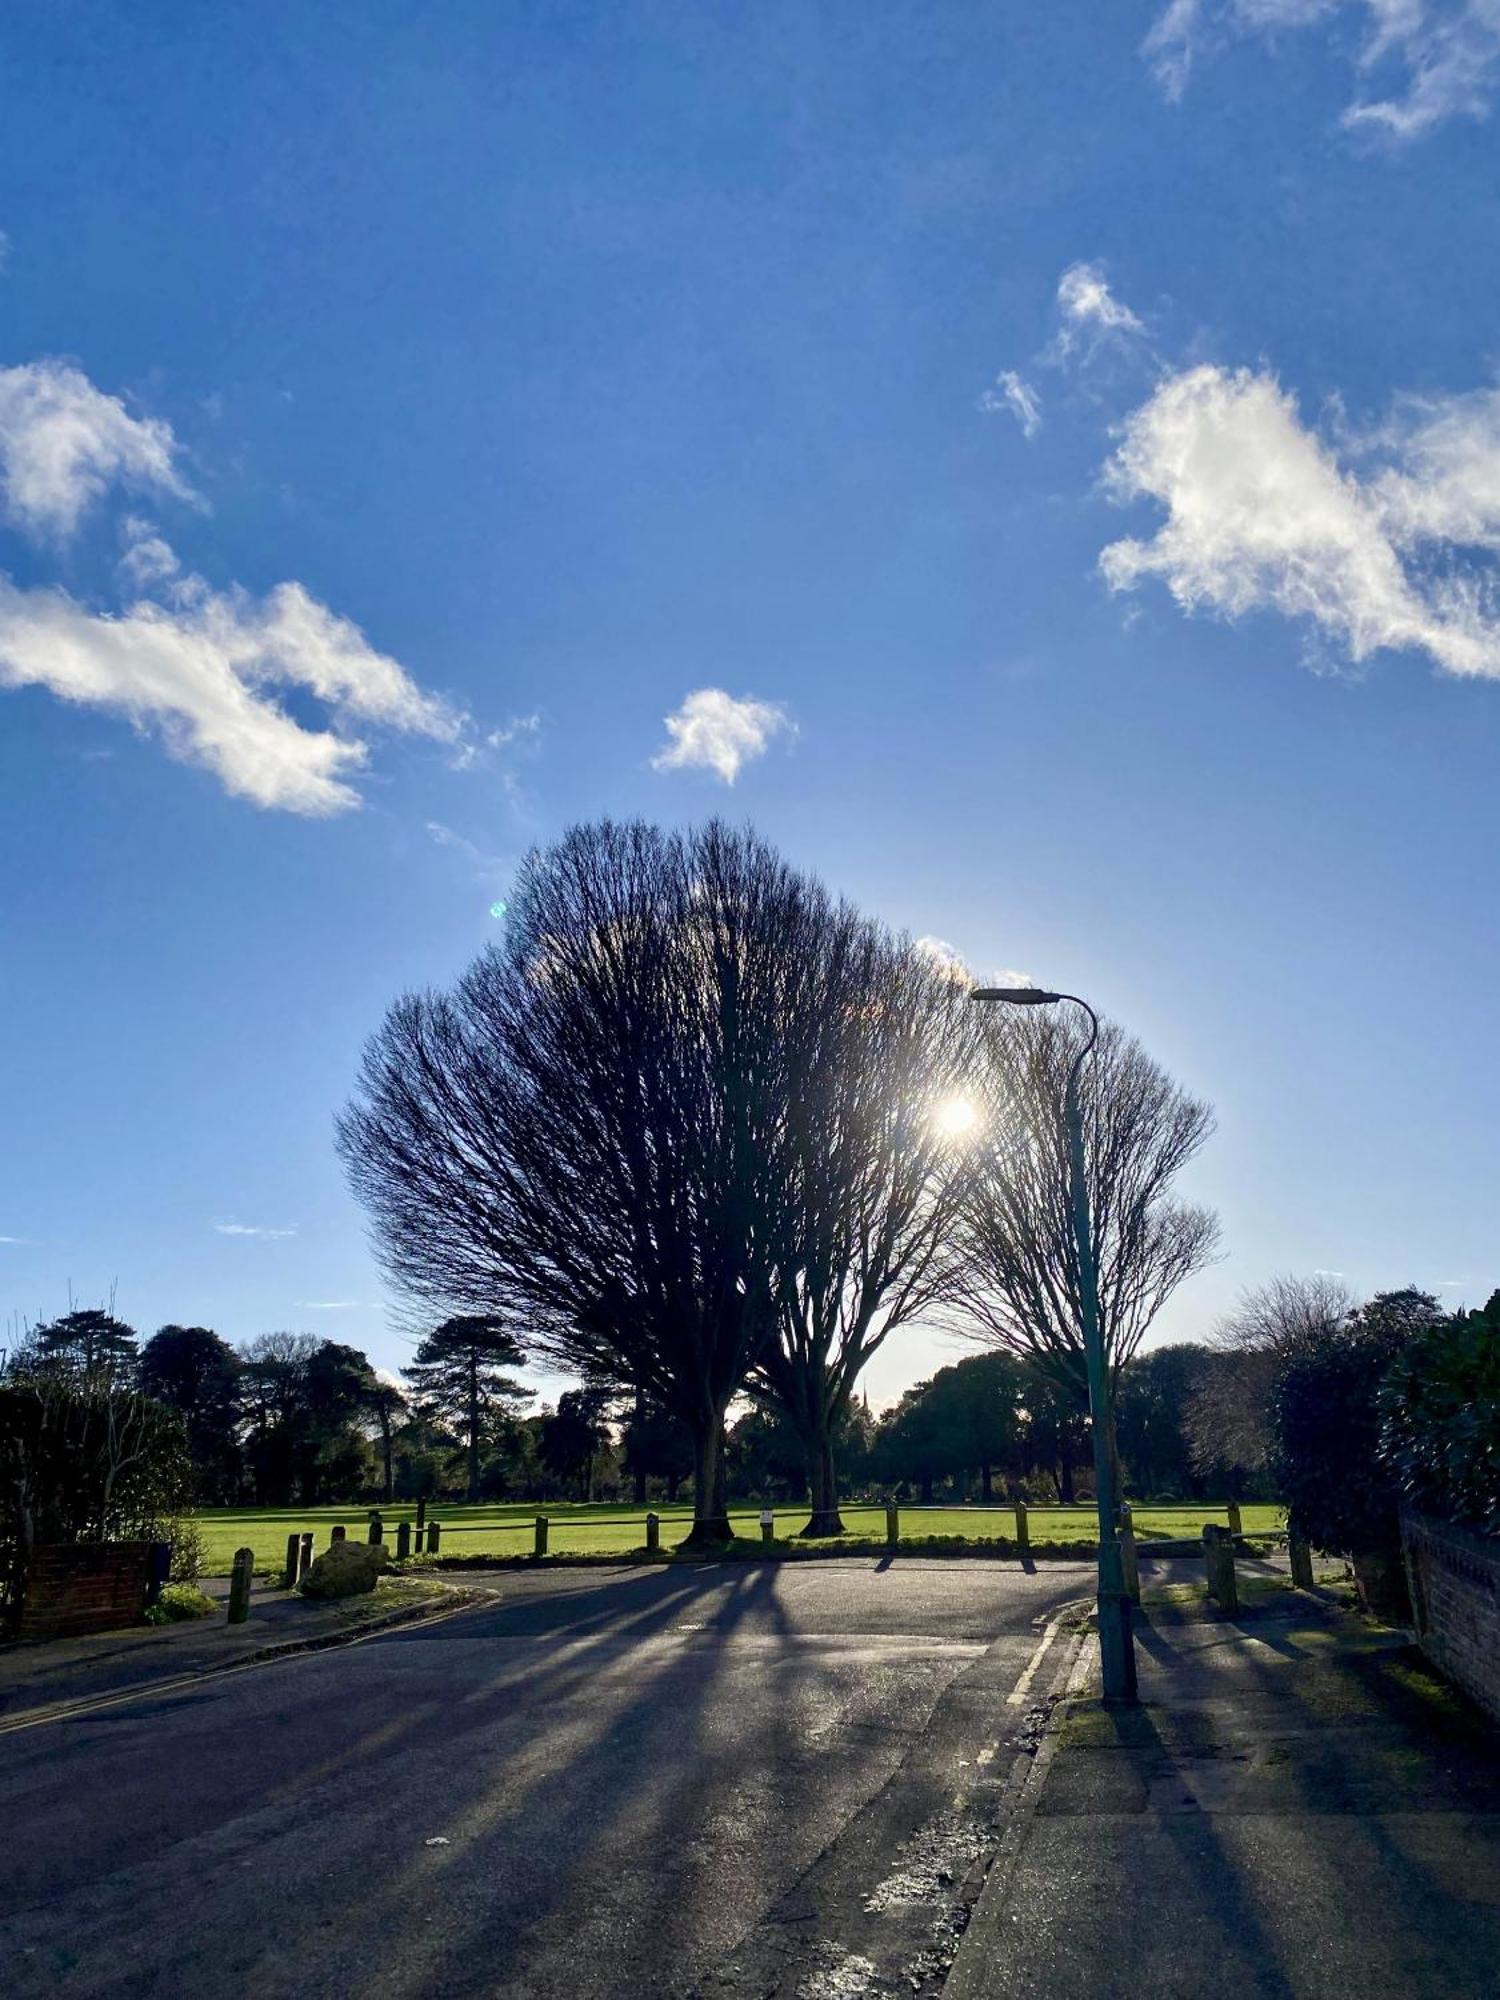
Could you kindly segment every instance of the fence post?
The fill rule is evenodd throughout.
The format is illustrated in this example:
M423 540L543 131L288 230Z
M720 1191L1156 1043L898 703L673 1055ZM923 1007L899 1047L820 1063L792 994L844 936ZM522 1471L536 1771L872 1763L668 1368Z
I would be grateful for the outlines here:
M899 1509L897 1504L893 1501L886 1504L886 1541L888 1547L895 1548L899 1541Z
M383 1540L383 1524L379 1509L371 1509L369 1519L368 1541L370 1545L380 1545Z
M227 1622L233 1624L245 1622L249 1616L250 1597L253 1577L254 1553L250 1547L241 1547L234 1555L231 1575Z
M299 1532L293 1532L287 1537L284 1579L284 1587L289 1590L295 1588L298 1583L301 1563L301 1538Z
M1288 1547L1291 1581L1294 1588L1309 1589L1314 1588L1314 1579L1310 1545L1304 1537L1289 1527L1288 1536Z
M537 1516L535 1522L535 1533L534 1554L538 1557L546 1556L548 1550L548 1539L549 1523L547 1517Z
M437 1556L440 1551L441 1523L435 1519L427 1526L427 1551L430 1556Z
M649 1554L659 1552L660 1540L660 1519L656 1513L649 1511L645 1518L646 1536L646 1549Z
M766 1506L760 1510L759 1519L760 1523L761 1539L764 1544L769 1544L774 1540L775 1524L774 1510Z
M300 1538L298 1580L308 1572L314 1559L314 1531L305 1531Z
M1227 1511L1228 1526L1230 1534L1237 1538L1241 1536L1243 1531L1240 1505L1237 1500L1232 1499L1228 1502Z
M1018 1550L1023 1554L1029 1552L1029 1511L1027 1503L1024 1498L1018 1496L1014 1504L1015 1520L1015 1538Z
M1224 1611L1232 1615L1239 1611L1233 1537L1228 1530L1207 1523L1203 1529L1203 1536L1208 1592Z
M335 1524L331 1530L331 1543L340 1543L346 1541L346 1528L344 1524Z
M1120 1509L1119 1541L1124 1584L1128 1595L1135 1604L1140 1604L1141 1594L1137 1545L1133 1527L1133 1514L1129 1504L1123 1504Z
M411 1549L411 1524L403 1519L397 1526L396 1549L396 1561L404 1561L409 1557Z

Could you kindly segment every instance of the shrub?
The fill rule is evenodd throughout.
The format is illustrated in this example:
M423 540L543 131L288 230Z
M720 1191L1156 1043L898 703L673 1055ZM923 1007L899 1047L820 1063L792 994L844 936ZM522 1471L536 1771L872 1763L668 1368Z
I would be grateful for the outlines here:
M1423 1511L1475 1527L1484 1534L1500 1534L1500 1293L1494 1293L1483 1310L1457 1314L1425 1331L1398 1356L1380 1393L1382 1458L1404 1497Z
M211 1615L219 1608L213 1600L189 1584L172 1583L165 1586L157 1603L147 1609L144 1615L147 1623L158 1626L195 1619Z

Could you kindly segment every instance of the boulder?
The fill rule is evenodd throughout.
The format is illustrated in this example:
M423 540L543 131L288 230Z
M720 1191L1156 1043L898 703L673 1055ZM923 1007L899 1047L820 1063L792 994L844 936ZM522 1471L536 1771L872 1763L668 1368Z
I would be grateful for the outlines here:
M313 1562L301 1582L301 1593L313 1599L331 1599L373 1591L382 1572L388 1564L384 1545L345 1541L334 1544Z

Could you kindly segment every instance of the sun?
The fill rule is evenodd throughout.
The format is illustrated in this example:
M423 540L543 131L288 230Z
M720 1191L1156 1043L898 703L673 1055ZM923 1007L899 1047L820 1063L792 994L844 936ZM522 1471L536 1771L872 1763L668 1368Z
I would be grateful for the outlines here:
M965 1097L956 1096L940 1102L933 1111L934 1122L939 1132L947 1137L960 1137L968 1133L978 1122L979 1114L973 1103Z

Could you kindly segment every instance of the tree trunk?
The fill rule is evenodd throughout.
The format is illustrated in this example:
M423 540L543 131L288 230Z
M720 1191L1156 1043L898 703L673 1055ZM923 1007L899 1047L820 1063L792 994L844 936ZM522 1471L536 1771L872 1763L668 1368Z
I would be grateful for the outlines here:
M692 1528L682 1547L693 1548L720 1546L732 1538L724 1502L723 1483L722 1420L716 1412L713 1417L695 1426L694 1513Z
M389 1411L385 1411L382 1428L383 1466L383 1496L385 1504L390 1504L394 1499L393 1478L393 1442Z
M1058 1474L1059 1499L1062 1504L1069 1505L1074 1503L1075 1494L1072 1464L1065 1445L1059 1448Z
M832 1440L826 1431L817 1440L809 1455L811 1494L811 1510L809 1522L802 1532L805 1537L829 1537L842 1535L847 1531L839 1513L837 1479Z
M992 1466L986 1462L981 1464L981 1499L984 1504L991 1504L993 1500Z
M681 1484L681 1474L673 1470L666 1475L667 1501L669 1505L676 1505ZM644 1476L643 1474L641 1498L645 1498Z
M931 1506L933 1498L933 1475L931 1471L924 1468L920 1475L920 1483L921 1501L923 1505Z
M478 1501L480 1478L480 1422L477 1350L471 1350L469 1362L469 1400L468 1419L469 1423L467 1496L470 1502Z

